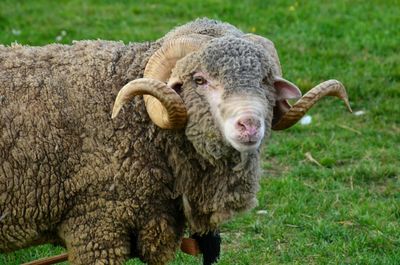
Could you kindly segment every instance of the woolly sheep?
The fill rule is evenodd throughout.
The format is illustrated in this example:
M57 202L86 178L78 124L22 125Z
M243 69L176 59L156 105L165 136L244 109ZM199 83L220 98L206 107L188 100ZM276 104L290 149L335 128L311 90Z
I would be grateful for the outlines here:
M300 92L294 85L282 78L278 57L271 41L258 36L244 33L229 24L207 19L199 19L173 30L158 41L125 45L119 42L105 41L78 41L70 45L53 44L42 47L14 46L0 48L0 252L6 252L33 245L49 242L63 245L67 248L70 264L121 264L134 254L147 264L165 264L172 259L186 227L192 232L200 235L217 230L218 226L236 213L250 209L257 204L256 195L258 190L260 147L263 139L269 135L271 127L282 129L293 125L318 98L324 95L335 95L347 102L347 95L338 81L329 81L317 87L291 107L286 99L300 97Z

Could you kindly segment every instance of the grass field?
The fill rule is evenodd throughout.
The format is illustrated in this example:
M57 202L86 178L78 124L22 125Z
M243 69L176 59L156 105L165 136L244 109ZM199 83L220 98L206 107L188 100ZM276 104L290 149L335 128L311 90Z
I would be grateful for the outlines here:
M70 43L74 40L97 38L130 42L157 39L173 27L199 17L205 16L229 22L243 30L266 36L273 40L278 50L285 77L298 85L304 92L324 80L334 78L342 81L347 88L354 113L347 113L343 104L337 100L326 99L311 110L312 123L306 126L298 125L284 132L275 132L263 150L263 176L258 208L243 214L222 226L223 250L219 265L240 264L400 264L400 27L400 1L316 1L270 1L260 0L224 1L216 0L194 1L189 0L141 1L62 1L40 0L34 1L0 0L0 43L8 45L16 41L23 44L38 45L55 42ZM46 245L0 256L0 264L16 264L59 253L62 249ZM196 264L196 259L178 253L173 264ZM319 163L311 162L310 155ZM129 260L128 264L141 264Z

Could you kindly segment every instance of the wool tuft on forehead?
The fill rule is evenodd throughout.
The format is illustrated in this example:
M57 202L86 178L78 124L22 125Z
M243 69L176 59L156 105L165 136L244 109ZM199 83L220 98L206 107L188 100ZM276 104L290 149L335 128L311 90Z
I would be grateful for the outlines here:
M202 65L209 74L215 78L219 78L227 84L234 83L243 82L247 79L254 80L254 77L258 77L270 75L271 69L271 59L266 56L265 52L251 42L242 38L230 37L221 37L210 41L204 48L200 55L200 61Z

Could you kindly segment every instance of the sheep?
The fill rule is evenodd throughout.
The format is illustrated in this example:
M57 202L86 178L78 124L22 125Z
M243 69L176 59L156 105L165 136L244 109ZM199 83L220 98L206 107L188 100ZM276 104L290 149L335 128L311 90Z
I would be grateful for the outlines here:
M220 224L236 215L257 205L256 193L259 189L260 165L260 148L272 129L284 129L294 125L321 96L330 95L339 97L349 106L345 88L336 80L327 81L313 89L292 106L286 100L301 97L300 89L283 78L277 53L271 41L253 34L246 34L229 24L203 18L176 28L157 41L125 45L114 41L77 41L70 45L53 44L42 47L14 45L10 47L0 46L0 252L7 252L33 245L49 242L66 246L70 264L121 264L131 256L136 256L148 264L165 264L172 259L186 228L192 233L200 236L214 234Z

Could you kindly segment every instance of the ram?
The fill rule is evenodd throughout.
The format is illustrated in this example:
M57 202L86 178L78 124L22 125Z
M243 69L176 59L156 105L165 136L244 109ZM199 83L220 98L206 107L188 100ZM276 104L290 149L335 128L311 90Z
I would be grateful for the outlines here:
M272 42L260 36L244 33L228 24L206 19L199 19L175 29L159 40L149 43L124 44L119 42L101 41L78 41L70 45L53 44L42 47L14 46L0 48L0 252L6 252L33 245L49 242L63 245L67 248L70 264L121 264L132 255L149 264L165 264L172 259L186 228L192 233L201 235L215 232L219 225L236 213L250 209L257 204L256 196L260 174L260 146L272 129L285 129L296 123L313 104L324 95L338 96L349 105L344 87L337 81L327 81L311 90L292 107L286 100L302 96L296 86L282 78L278 57Z

